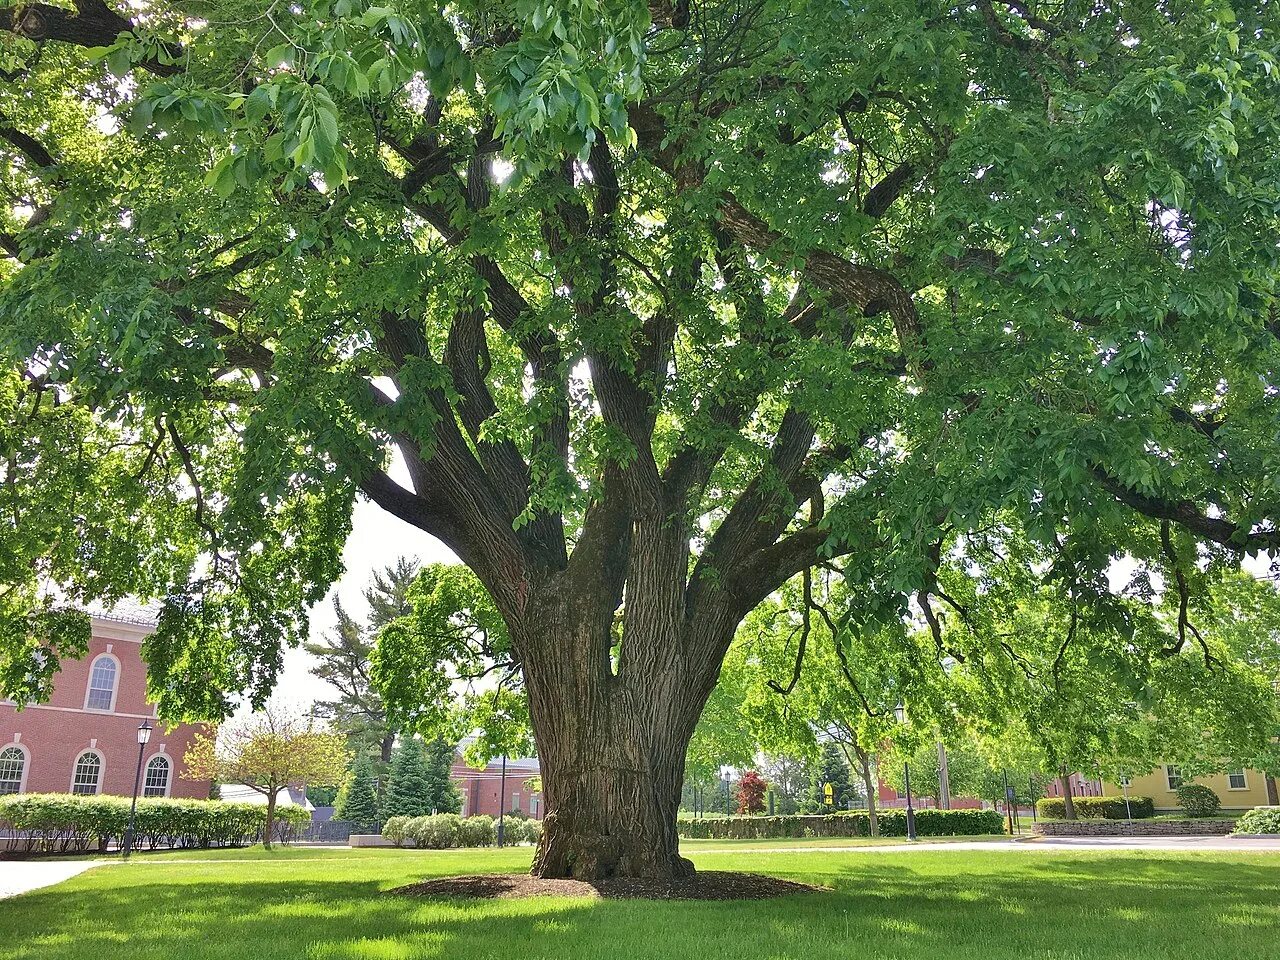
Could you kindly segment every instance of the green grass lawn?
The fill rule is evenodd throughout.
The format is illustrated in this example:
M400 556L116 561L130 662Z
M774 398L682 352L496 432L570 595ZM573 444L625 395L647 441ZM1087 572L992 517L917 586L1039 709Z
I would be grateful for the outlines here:
M1239 960L1274 960L1280 952L1280 858L1275 854L1027 853L936 849L918 852L711 853L689 848L703 868L749 870L830 886L833 891L763 902L651 902L545 898L517 901L432 901L387 895L385 890L429 876L523 870L531 850L430 852L382 850L211 851L202 858L174 855L143 857L127 865L99 866L65 884L0 903L0 957L4 960L278 960L385 960L515 958L520 960L745 959L756 960L1192 960L1216 955Z

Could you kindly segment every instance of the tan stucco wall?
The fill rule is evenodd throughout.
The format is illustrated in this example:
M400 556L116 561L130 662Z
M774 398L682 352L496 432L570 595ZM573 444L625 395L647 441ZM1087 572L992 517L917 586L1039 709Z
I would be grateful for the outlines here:
M1209 787L1220 797L1223 811L1245 810L1268 804L1264 774L1260 771L1245 770L1246 786L1243 790L1230 788L1226 774L1216 774L1184 781L1199 783ZM1127 789L1130 796L1146 796L1152 798L1157 812L1181 812L1175 791L1169 789L1164 765L1144 775L1132 777ZM1120 796L1123 789L1116 783L1104 781L1104 794Z

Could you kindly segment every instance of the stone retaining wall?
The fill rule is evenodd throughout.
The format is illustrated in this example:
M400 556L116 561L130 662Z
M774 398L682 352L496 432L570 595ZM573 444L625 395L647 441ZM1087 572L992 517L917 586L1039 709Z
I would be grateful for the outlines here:
M1041 822L1034 825L1034 832L1039 835L1050 836L1219 836L1230 834L1235 827L1237 821L1228 819L1139 820L1134 821L1090 819L1091 820Z

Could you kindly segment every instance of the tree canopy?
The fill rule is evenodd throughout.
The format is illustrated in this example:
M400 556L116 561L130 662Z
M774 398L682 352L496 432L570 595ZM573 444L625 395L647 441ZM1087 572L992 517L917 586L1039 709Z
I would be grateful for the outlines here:
M278 794L283 788L310 783L321 786L336 785L343 780L349 758L343 736L316 728L310 719L277 707L269 707L261 712L212 730L198 732L187 749L182 774L187 779L241 784L265 796L266 812L263 843L270 848Z
M164 599L158 631L146 642L152 689L166 718L227 715L240 691L259 704L335 576L357 494L439 538L478 576L504 625L543 761L551 819L534 866L540 874L681 873L674 828L684 752L742 617L802 571L830 564L851 584L851 622L863 632L922 616L945 658L946 630L967 630L970 662L1057 679L1076 669L1190 670L1188 650L1209 668L1221 659L1204 623L1203 599L1242 556L1280 548L1276 297L1280 168L1276 12L1273 3L877 0L715 2L575 0L426 3L310 0L268 9L248 0L70 0L1 10L0 181L10 202L0 214L0 438L5 694L25 701L84 637L63 605L135 594ZM979 631L965 627L988 583L1018 568L1017 589ZM1065 634L1007 635L1019 608L1055 607ZM1118 600L1105 575L1121 555L1135 568L1134 588ZM1090 641L1134 625L1134 649ZM1117 615L1149 585L1149 617Z

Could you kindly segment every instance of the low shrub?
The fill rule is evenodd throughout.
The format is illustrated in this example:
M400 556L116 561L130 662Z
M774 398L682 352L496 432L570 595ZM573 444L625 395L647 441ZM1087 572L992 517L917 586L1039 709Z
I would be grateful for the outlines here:
M1149 819L1155 816L1154 802L1151 798L1140 796L1129 796L1127 808L1124 796L1104 796L1100 797L1073 797L1073 803L1078 819L1108 819L1112 820L1139 819ZM1065 819L1065 803L1062 797L1046 797L1036 801L1037 816L1044 819Z
M468 847L483 847L492 846L496 841L496 832L493 818L485 814L463 818L460 823L460 834L461 846Z
M1233 834L1275 834L1280 835L1280 806L1266 806L1254 808L1243 814L1238 820Z
M61 794L15 794L0 796L0 825L13 834L18 852L81 852L121 845L128 824L131 799L126 797ZM266 812L265 805L215 800L144 798L138 800L135 824L135 843L139 849L176 848L201 848L248 845L262 840ZM273 840L288 844L310 821L310 814L302 807L277 807Z
M382 836L398 846L403 845L409 838L405 829L410 821L410 817L401 815L388 818L382 829Z
M446 849L462 846L461 818L455 814L438 814L412 818L406 827L406 835L415 842L418 847L430 849Z
M529 818L506 819L504 833L504 843L527 843L536 844L540 839L542 826L541 821Z
M381 835L401 847L412 843L419 847L431 849L444 849L462 847L487 847L496 844L496 830L494 818L484 815L463 818L455 814L441 814L409 818L401 816L389 818ZM509 843L535 841L540 833L541 822L534 820L507 819L505 823L505 840Z
M1189 817L1213 817L1221 807L1221 801L1218 795L1210 788L1204 785L1192 783L1180 786L1177 791L1178 802Z
M759 839L825 837L864 837L870 835L868 814L863 810L826 815L802 815L735 817L679 821L678 826L680 836L691 839ZM917 834L921 836L971 836L1003 833L1003 816L996 810L948 810L924 809L915 812ZM906 837L907 827L905 811L896 808L877 812L880 835L888 837Z

